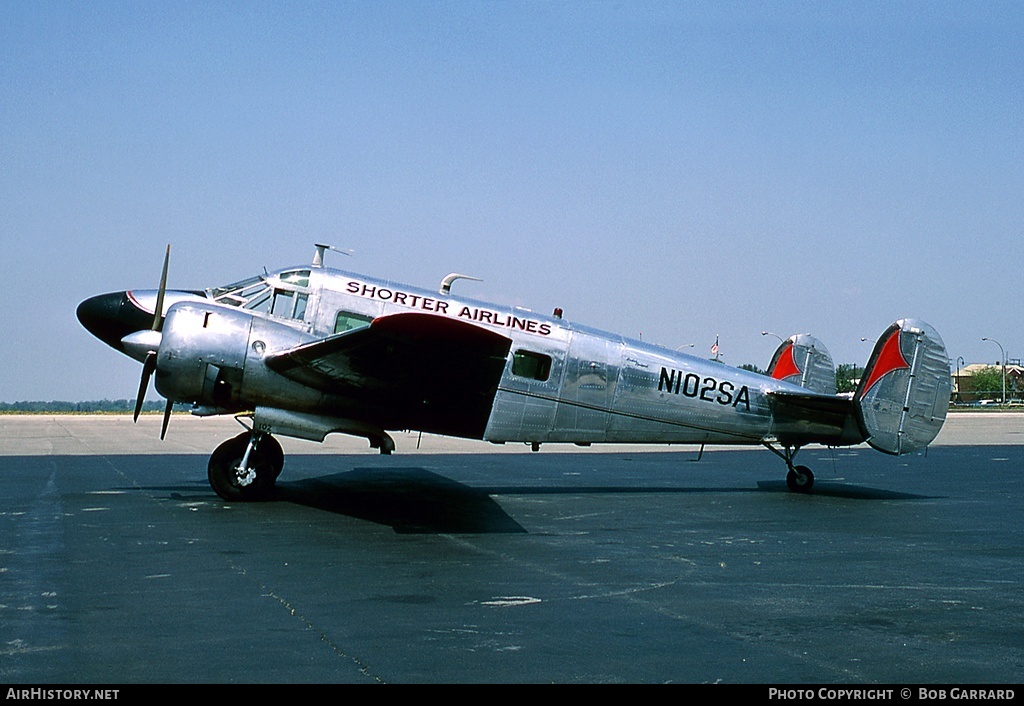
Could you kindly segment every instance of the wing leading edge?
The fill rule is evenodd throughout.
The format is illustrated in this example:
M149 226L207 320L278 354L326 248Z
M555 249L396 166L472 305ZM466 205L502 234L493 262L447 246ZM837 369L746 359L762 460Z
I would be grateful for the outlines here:
M341 399L361 418L387 429L415 428L433 433L482 438L511 344L511 339L476 325L436 315L415 313L402 313L377 318L368 326L268 356L265 361L269 368L293 380Z

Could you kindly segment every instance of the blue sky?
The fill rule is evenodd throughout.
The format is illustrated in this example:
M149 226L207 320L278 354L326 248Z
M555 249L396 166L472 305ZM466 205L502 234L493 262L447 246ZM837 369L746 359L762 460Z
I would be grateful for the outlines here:
M77 302L95 293L157 286L164 245L172 244L171 286L198 289L311 259L314 241L355 250L355 258L333 257L328 264L429 287L453 270L484 278L459 287L467 295L547 312L559 305L569 319L674 347L691 343L705 352L719 335L725 363L766 365L777 341L759 332L812 333L828 346L837 362L865 363L873 339L897 317L921 317L940 330L952 359L994 363L1000 340L1010 357L1024 357L1021 297L1024 211L1024 10L1020 3L864 2L335 2L7 2L0 5L0 230L5 256L0 283L0 400L131 398L137 386L139 367L90 337L73 317Z

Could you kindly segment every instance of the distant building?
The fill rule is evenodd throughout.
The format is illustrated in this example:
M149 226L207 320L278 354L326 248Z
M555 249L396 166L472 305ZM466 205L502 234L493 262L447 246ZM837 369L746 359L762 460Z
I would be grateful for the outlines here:
M953 401L958 402L968 403L989 400L1000 401L1002 396L1002 365L998 364L972 364L953 371ZM1024 396L1024 366L1017 364L1007 364L1005 368L1006 382L1006 400L1020 401ZM990 376L980 389L974 378L976 374L988 369L996 370L1000 378L993 383Z

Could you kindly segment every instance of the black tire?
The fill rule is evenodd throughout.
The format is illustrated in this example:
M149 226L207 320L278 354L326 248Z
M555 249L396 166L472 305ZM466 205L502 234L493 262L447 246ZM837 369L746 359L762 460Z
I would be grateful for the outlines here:
M811 470L805 466L797 466L788 471L786 480L788 488L793 492L800 493L810 493L814 483L814 476Z
M261 438L258 447L258 451L265 456L272 470L271 479L271 483L275 482L282 472L284 463L284 453L281 445L277 439L269 434L264 434Z
M268 498L273 490L274 484L283 467L283 451L276 439L269 435L263 435L250 457L249 463L256 473L256 478L247 485L241 484L235 471L241 462L252 434L246 431L220 445L212 454L208 466L208 479L212 488L222 499L230 501L256 501Z

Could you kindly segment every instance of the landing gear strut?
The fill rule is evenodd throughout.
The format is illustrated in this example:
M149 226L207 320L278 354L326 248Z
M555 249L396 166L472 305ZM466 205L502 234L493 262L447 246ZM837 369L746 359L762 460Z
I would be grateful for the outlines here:
M211 486L220 497L229 501L250 501L267 499L271 494L276 480L283 468L284 456L280 443L271 435L254 431L243 433L221 444L212 454L208 466L208 478Z
M789 470L786 477L787 486L790 491L798 493L810 493L814 483L814 475L808 466L795 466L793 461L800 447L796 446L786 446L784 451L779 450L768 443L764 443L766 447L785 461Z

